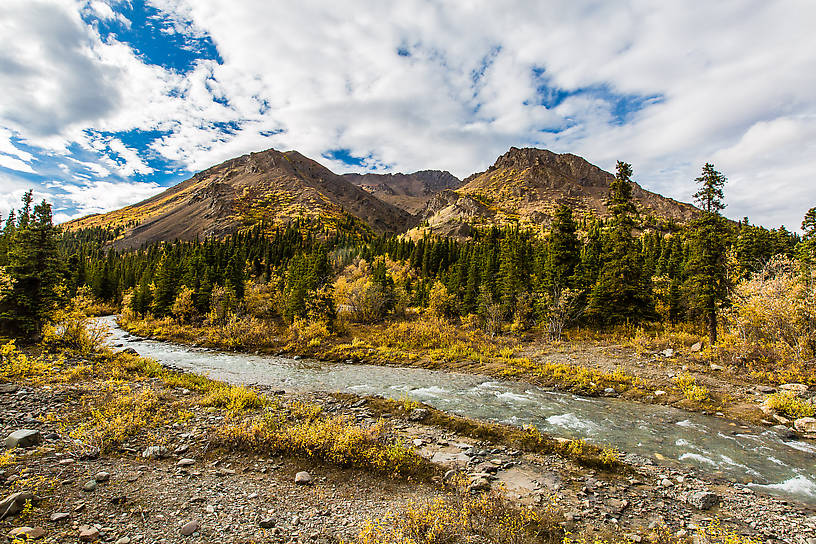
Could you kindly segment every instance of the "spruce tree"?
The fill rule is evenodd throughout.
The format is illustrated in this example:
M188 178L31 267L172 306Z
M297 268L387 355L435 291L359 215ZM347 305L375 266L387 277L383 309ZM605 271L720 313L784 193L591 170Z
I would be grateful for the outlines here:
M30 190L23 198L23 208L9 244L7 273L11 281L8 291L0 294L0 323L3 329L12 334L34 341L40 337L43 325L56 307L59 297L58 288L61 276L62 266L57 245L58 229L53 225L51 207L45 200L31 209L33 195Z
M695 180L701 188L693 195L702 212L690 225L691 252L688 267L688 280L692 297L692 306L702 314L707 326L711 345L715 345L717 341L717 308L726 298L728 282L725 258L726 254L728 229L720 212L725 208L723 192L726 177L716 170L710 162L703 166L702 175Z
M554 215L549 237L547 243L547 249L545 269L546 286L551 293L557 290L574 287L575 281L574 275L580 262L581 254L581 248L577 233L577 226L574 220L571 208L565 205L560 205Z
M618 160L616 177L610 185L610 192L607 207L611 215L611 229L605 242L602 261L603 265L596 283L592 291L587 312L589 317L604 325L611 325L626 322L635 323L654 318L654 303L652 299L650 280L643 272L643 261L639 244L633 234L637 212L632 196L631 165Z

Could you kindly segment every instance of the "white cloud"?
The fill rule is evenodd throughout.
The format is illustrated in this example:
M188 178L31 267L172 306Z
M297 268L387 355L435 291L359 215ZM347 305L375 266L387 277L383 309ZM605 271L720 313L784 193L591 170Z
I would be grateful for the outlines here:
M148 198L164 189L157 184L150 182L139 183L135 182L121 182L91 181L82 185L64 185L61 189L65 194L58 197L76 206L77 212L67 218L79 217L93 213L102 213L120 208Z
M637 179L648 188L688 201L703 162L711 161L731 179L727 194L731 216L749 215L756 223L797 225L805 208L816 203L816 186L808 178L816 119L816 72L811 68L816 36L810 28L816 9L808 0L657 3L645 0L611 3L587 0L440 3L427 0L405 0L394 5L370 0L340 3L307 0L285 7L261 0L238 1L225 10L221 0L149 0L169 18L158 27L190 40L210 36L224 63L202 59L184 74L147 63L126 44L101 36L78 15L85 9L108 21L120 20L116 2L6 0L0 7L0 88L8 91L0 102L0 152L19 167L35 158L11 143L11 135L55 160L66 161L75 145L89 153L68 169L71 176L124 177L152 174L151 155L198 170L240 154L270 147L296 149L317 160L330 149L342 148L378 167L384 164L401 171L443 167L462 177L486 167L511 145L533 145L577 153L609 170L619 158L633 163ZM552 109L540 106L534 67L551 86L576 93ZM661 97L621 120L613 94ZM110 134L135 130L160 130L166 134L144 149ZM339 162L320 161L337 171L349 169Z
M9 156L10 155L0 154L0 167L8 168L14 170L36 174L36 173L30 165L17 158Z

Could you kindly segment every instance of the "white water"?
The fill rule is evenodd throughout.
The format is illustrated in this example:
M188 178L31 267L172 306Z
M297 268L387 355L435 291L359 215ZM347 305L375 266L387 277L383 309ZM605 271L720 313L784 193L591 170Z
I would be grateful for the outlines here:
M808 442L786 441L767 429L741 426L716 417L688 413L669 407L636 403L618 399L580 397L515 382L498 381L484 376L411 368L325 363L284 358L219 352L169 343L128 337L127 333L116 327L113 316L101 319L111 328L111 343L125 345L164 364L232 383L256 383L287 390L345 391L363 395L377 394L397 399L408 397L449 412L476 418L519 425L533 425L554 436L583 438L599 445L611 445L626 453L634 453L654 459L659 455L696 468L703 472L725 477L773 493L816 504L816 448Z

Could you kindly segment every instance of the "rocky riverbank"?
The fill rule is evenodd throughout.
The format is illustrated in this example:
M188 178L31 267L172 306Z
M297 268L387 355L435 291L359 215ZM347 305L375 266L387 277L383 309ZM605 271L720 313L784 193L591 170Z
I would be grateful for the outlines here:
M557 454L522 451L500 441L481 440L429 423L418 407L384 412L375 400L328 394L262 393L288 406L316 406L329 417L338 417L362 429L385 425L388 443L401 443L431 462L425 476L396 477L358 468L339 468L328 461L303 455L271 454L226 448L217 438L219 430L232 416L222 408L208 406L202 393L158 377L120 374L112 386L134 398L159 400L152 410L166 410L166 417L152 419L136 429L126 414L103 428L123 427L114 447L95 447L88 423L80 418L101 386L94 373L77 373L93 363L75 359L59 375L73 368L75 379L43 380L13 379L0 386L0 432L4 438L25 429L22 445L10 442L3 456L0 477L4 518L0 523L4 535L26 534L44 542L104 541L109 542L331 542L354 539L370 520L383 519L387 512L397 512L411 501L418 504L450 496L449 480L461 479L469 493L498 492L517 505L553 510L562 529L576 534L603 534L640 543L664 528L677 539L690 538L717 521L756 541L813 544L816 540L816 509L676 467L663 466L636 456L624 456L627 468L612 472L588 468L574 460ZM296 483L300 472L309 473L308 483Z

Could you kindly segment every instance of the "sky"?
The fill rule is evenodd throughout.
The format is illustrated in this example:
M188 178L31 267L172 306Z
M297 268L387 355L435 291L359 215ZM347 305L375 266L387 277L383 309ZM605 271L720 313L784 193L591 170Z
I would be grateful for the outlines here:
M0 5L0 213L4 219L27 189L52 202L58 222L135 203L226 159L269 148L297 150L337 172L410 172L423 169L445 169L460 177L484 170L511 146L530 146L577 154L612 172L617 159L633 164L635 180L649 190L689 202L703 164L711 161L727 178L725 215L770 227L799 228L804 213L816 204L816 4L810 0L741 1L569 0L350 1L186 0L1 0Z

